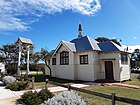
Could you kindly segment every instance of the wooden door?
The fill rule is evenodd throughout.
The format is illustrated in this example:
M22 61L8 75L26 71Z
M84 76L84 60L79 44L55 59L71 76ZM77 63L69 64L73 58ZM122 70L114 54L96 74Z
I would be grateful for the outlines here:
M113 62L111 61L105 61L105 75L106 79L114 80L113 69Z

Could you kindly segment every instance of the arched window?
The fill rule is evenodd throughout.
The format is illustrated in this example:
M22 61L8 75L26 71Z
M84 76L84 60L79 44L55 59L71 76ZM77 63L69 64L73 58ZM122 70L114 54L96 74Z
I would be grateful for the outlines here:
M60 53L60 65L68 65L69 63L69 52L65 51L64 51Z

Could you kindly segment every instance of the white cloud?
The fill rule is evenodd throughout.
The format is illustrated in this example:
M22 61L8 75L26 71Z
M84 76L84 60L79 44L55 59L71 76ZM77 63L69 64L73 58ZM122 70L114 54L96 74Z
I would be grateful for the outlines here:
M122 47L126 49L128 46L128 52L132 53L132 51L133 53L135 49L140 49L140 45L131 45L125 46L127 45L122 45Z
M137 37L133 37L133 39L137 39Z
M100 0L0 0L0 30L26 30L29 28L29 24L35 21L40 17L44 15L43 14L47 13L48 14L53 14L57 12L62 12L65 10L72 10L72 11L80 13L86 15L94 15L97 11L101 9Z

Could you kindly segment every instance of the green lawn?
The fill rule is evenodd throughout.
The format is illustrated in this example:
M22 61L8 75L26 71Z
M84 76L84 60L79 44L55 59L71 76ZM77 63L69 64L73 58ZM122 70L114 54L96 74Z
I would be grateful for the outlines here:
M45 82L35 82L35 87L44 87L45 86Z
M115 92L116 96L117 96L133 99L140 100L140 91L139 89L135 89L123 87L109 86L93 86L85 89L93 91L107 94L111 95L112 92ZM84 96L89 103L91 105L111 105L111 100L103 98L97 96L91 95L84 93L82 93L80 92L81 95ZM117 104L118 105L131 105L129 104L128 104L120 102L116 102Z
M38 87L43 87L45 83L45 78L43 74L41 75L31 75L35 77L35 86ZM62 79L56 78L50 78L49 81L54 82L56 82L62 84L66 84L64 85L69 84L77 83L81 83L84 81L75 81ZM47 86L51 87L52 86L56 86L51 84L50 84Z
M140 76L131 76L131 81L130 81L123 82L127 84L140 86Z
M135 89L123 87L111 86L100 86L99 85L95 86L87 87L86 89L93 91L94 91L107 94L111 95L112 92L115 92L116 96L117 96L133 99L140 100L140 89ZM111 100L103 98L97 96L91 95L84 93L79 92L81 95L85 97L89 104L90 105L111 105ZM35 77L35 87L44 87L45 85L45 76L42 74L37 75L36 73L35 73L31 75ZM64 84L80 83L81 83L84 81L74 81L62 79L55 78L51 78L50 81L51 81ZM135 76L133 76L132 79L132 81L128 81L124 83L139 85L140 83L139 79ZM130 105L128 104L119 102L115 102L118 104L116 105ZM55 85L49 84L47 85L50 87L54 86Z
M43 72L41 71L30 71L31 76L32 74L35 75L39 74L43 74ZM26 70L21 70L22 74L25 75L26 74Z
M32 72L31 77L35 77L35 86L38 87L43 87L45 83L46 79L45 80L45 75L40 73L40 74L33 73ZM69 84L78 83L82 83L85 81L76 81L63 79L57 78L50 78L49 81L55 82L63 84ZM49 84L48 86L55 86L50 84Z

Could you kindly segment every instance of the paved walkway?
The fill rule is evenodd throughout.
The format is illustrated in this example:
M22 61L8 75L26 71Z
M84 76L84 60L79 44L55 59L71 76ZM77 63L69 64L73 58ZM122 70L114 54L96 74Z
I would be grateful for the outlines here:
M0 105L23 105L16 102L16 100L20 98L22 94L28 90L20 91L12 91L8 89L5 89L5 86L0 86ZM88 86L96 84L97 83L91 82L87 82L84 84L72 84L71 86L79 88L88 87ZM56 92L63 91L67 90L67 88L59 87L61 86L57 86L55 87L49 87L48 90L50 90L52 92ZM39 91L42 89L34 89L36 90L32 90L35 91ZM1 84L2 84L1 80L0 83Z
M23 105L18 103L17 102L16 100L20 98L21 95L25 92L27 91L12 91L9 89L5 89L5 86L2 86L2 82L0 80L0 105Z
M128 87L129 88L140 89L140 86L132 85L121 83L106 83L104 84L116 86Z
M28 90L20 91L12 91L8 89L5 89L5 87L0 85L0 105L23 105L18 103L17 104L16 100L19 99L22 94ZM71 86L79 88L87 87L92 85L96 85L98 83L92 82L87 82L83 84L72 84ZM132 88L140 89L140 86L129 85L120 83L106 83L104 84L111 85L120 86ZM58 86L54 87L49 87L48 90L50 90L52 92L66 91L67 89L68 88L59 87L61 86ZM36 90L32 90L35 91L39 91L42 89L34 89ZM2 83L0 80L0 84Z
M97 84L98 83L92 82L86 82L82 84L72 84L71 86L79 88L83 88L86 87ZM51 92L56 92L65 91L69 89L59 86L55 86L57 87L50 87L47 89ZM42 89L35 89L35 91L40 91Z

